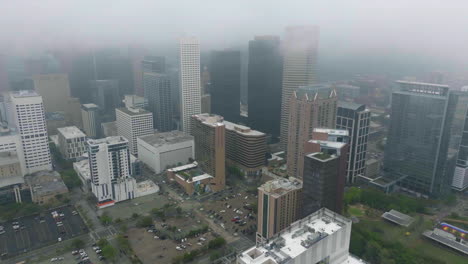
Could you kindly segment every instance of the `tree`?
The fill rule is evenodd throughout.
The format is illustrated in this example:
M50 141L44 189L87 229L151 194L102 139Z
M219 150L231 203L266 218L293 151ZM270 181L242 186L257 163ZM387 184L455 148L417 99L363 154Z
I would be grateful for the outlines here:
M110 244L106 244L101 250L102 250L102 255L106 258L112 261L114 260L117 254L117 252L115 248L113 248Z
M210 249L214 249L222 247L226 243L225 239L221 237L218 237L212 240L208 243L208 248Z
M108 215L107 211L106 213L105 213L101 216L99 218L102 224L107 225L111 224L112 222L112 217Z
M138 220L136 225L141 228L143 227L147 227L153 224L153 221L151 217L150 216L146 216L144 217L143 217Z
M220 258L221 256L221 255L218 251L214 251L210 256L210 260L213 261Z
M137 213L133 213L132 216L133 219L135 219L139 217L139 214Z
M72 248L76 249L80 249L84 247L85 246L85 242L83 240L79 239L74 239L71 244Z
M117 243L119 248L124 251L128 253L131 251L131 246L127 238L126 238L122 235L118 235L117 238Z

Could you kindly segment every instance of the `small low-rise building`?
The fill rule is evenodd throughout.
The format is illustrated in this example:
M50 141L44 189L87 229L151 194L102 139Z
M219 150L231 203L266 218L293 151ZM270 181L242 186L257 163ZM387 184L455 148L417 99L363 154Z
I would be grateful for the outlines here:
M201 194L212 191L211 185L214 177L208 174L203 172L199 167L197 162L193 162L193 163L173 168L167 170L167 174L168 180L177 182L184 190L188 195Z
M65 184L61 178L59 173L55 171L40 171L29 175L25 176L25 183L29 188L31 192L31 197L33 202L39 204L45 204L53 202L57 200L58 195L68 194L68 189Z
M171 132L155 133L150 135L142 136L137 139L138 147L139 159L156 173L160 173L169 168L188 163L194 158L194 140L193 136L188 135L180 131L169 131Z
M59 149L61 153L65 159L75 159L81 156L85 153L86 149L85 142L86 144L86 135L79 129L75 126L66 127L58 128L58 137Z

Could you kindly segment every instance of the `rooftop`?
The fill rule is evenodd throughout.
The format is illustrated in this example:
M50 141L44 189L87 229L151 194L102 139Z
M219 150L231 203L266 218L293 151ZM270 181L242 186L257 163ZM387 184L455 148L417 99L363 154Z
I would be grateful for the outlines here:
M129 143L128 142L128 140L121 136L111 136L113 137L109 137L98 139L90 139L86 142L91 145L106 144Z
M447 85L435 84L429 83L415 82L405 81L400 80L395 82L400 85L401 91L399 92L405 92L421 94L427 95L438 96L445 96L447 95L449 90L449 86Z
M267 241L262 243L258 243L257 246L250 249L242 253L240 257L245 263L258 264L263 264L267 263L274 264L283 264L297 257L309 249L313 245L320 242L323 239L339 230L347 225L352 225L350 220L325 208L322 208L314 213L296 222ZM360 262L345 262L342 263L362 263Z
M351 102L339 101L338 102L338 107L348 109L350 109L354 111L362 111L366 110L366 106L363 104L359 104Z
M345 146L347 144L343 142L339 142L324 140L309 140L308 142L312 143L319 144L322 150L325 149L330 149L339 150Z
M33 90L20 90L18 91L13 91L11 92L11 96L15 98L33 97L41 96L35 91Z
M27 184L31 187L33 193L35 193L38 195L46 195L51 193L58 192L69 191L61 178L59 173L55 171L40 171L24 177Z
M140 139L149 144L155 147L166 145L174 144L187 141L193 141L193 136L189 135L177 130L176 130L168 132L156 133L149 135L139 137L139 140Z
M148 111L141 108L136 108L130 107L128 108L123 107L115 109L118 110L128 115L134 116L146 114L150 114L152 113Z
M205 113L201 113L203 114L194 115L191 117L195 118L204 124L215 127L216 126L224 126L224 122L223 124L224 119L223 117L218 115Z
M70 127L66 127L58 128L57 130L64 138L68 139L82 137L86 137L86 135L79 129L75 126L68 126Z
M334 88L331 85L327 84L317 84L319 85L307 86L302 86L298 88L295 92L295 95L299 98L306 96L308 101L314 101L318 99L322 99L331 98L336 96L336 92Z
M253 130L249 127L242 125L233 123L228 121L224 121L225 126L227 130L231 130L235 131L240 134L248 136L265 136L266 134L256 130Z
M82 104L82 108L86 110L93 110L98 108L99 107L95 104L91 103L87 104Z
M320 128L315 128L313 131L313 132L324 133L328 134L330 136L349 136L349 131L344 129L338 129Z
M402 226L408 227L414 220L414 218L402 213L401 213L393 209L388 212L386 212L382 214L382 218Z
M269 181L260 186L258 189L264 191L262 192L268 193L276 197L282 196L283 195L293 190L297 190L302 188L302 182L298 179L291 177L288 179L278 179Z

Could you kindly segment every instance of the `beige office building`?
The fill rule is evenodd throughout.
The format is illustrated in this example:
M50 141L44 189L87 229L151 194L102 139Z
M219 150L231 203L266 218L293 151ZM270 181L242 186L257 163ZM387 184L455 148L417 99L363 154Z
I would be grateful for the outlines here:
M289 226L294 222L301 218L302 212L302 180L291 177L288 179L282 178L267 182L258 188L258 208L257 241L258 242L272 237Z
M283 81L282 88L281 120L280 127L280 135L281 145L283 149L286 149L288 141L289 115L289 110L290 106L289 101L294 91L301 86L306 86L316 84L316 74L317 54L319 34L319 28L316 26L296 26L287 28L284 43Z
M335 128L336 123L337 97L336 91L332 87L317 85L313 86L301 87L295 91L290 99L289 112L289 127L287 151L287 166L288 176L295 177L302 179L304 164L304 144L311 139L314 128Z
M211 189L216 192L224 189L225 183L225 151L226 146L225 141L225 125L223 122L223 117L218 115L202 114L192 116L191 128L190 130L195 142L195 158L202 170L214 177L211 181Z
M237 124L226 121L224 121L226 129L226 162L230 165L236 166L248 176L256 176L261 175L262 166L265 166L267 146L267 141L266 134L242 125Z

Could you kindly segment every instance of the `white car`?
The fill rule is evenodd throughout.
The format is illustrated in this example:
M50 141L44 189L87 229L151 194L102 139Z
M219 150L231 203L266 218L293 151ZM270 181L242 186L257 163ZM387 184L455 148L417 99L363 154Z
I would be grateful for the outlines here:
M154 239L159 239L159 236L154 236Z
M52 262L58 261L58 258L55 257L50 260Z
M176 250L180 251L184 250L180 247L178 246L177 245Z
M62 238L60 236L58 239L58 242L61 242L62 240Z

